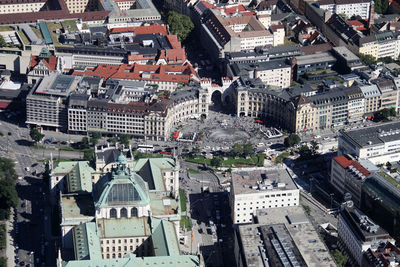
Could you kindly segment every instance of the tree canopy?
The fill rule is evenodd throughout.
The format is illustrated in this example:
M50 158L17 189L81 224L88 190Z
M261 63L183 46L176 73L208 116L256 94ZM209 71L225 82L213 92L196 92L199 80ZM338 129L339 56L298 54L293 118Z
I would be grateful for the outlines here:
M120 134L119 137L119 142L125 146L125 147L129 147L131 136L127 134Z
M17 175L14 168L15 166L13 162L9 159L0 157L0 220L8 219L10 214L10 208L15 208L18 203L18 197L17 192L15 187L16 183Z
M359 56L362 61L367 65L377 64L375 63L377 62L375 58L371 55L364 54L360 53Z
M216 168L219 168L222 164L223 161L221 157L216 157L212 158L210 163L211 165L212 166Z
M168 18L167 20L169 28L169 31L173 34L174 34L178 35L178 38L181 42L185 40L189 35L194 28L194 25L190 18L190 17L178 13L171 10L168 14Z
M40 133L38 129L32 128L30 131L30 135L31 139L37 143L38 142L43 139L44 135Z
M296 134L290 134L289 136L284 139L284 145L287 147L292 147L297 144L299 144L301 140L299 136Z
M379 111L374 114L374 120L377 121L388 121L389 119L389 117L393 117L396 116L396 112L395 108L385 108Z

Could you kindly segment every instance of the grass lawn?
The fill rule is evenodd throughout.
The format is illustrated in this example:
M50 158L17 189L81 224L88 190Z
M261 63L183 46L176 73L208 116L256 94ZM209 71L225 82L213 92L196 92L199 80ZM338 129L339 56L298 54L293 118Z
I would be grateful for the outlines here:
M55 33L56 29L60 29L61 31L62 27L61 24L52 22L47 22L49 23L46 23L52 38L54 45L61 45L58 38L59 38L59 34Z
M277 158L276 156L275 163L282 163L284 159L288 157L290 154L289 152L285 152L281 153Z
M188 168L187 171L188 173L193 174L199 174L200 172L200 171L190 168Z
M18 35L20 36L22 42L26 45L30 43L28 39L25 34L21 31L18 31Z
M62 23L69 32L76 32L78 30L76 25L76 21L74 20L66 20L62 22Z
M186 228L187 230L191 230L192 227L191 224L190 218L186 216L182 216L180 222L180 227L182 228Z
M229 167L250 166L263 166L264 160L264 155L263 153L259 153L249 158L239 157L227 157L227 159L222 162L222 166L225 167ZM198 164L206 164L211 167L211 160L207 159L203 156L197 156L195 157L187 157L186 156L185 161Z
M36 35L39 39L43 39L42 33L41 33L40 29L38 29L35 27L31 25L31 28Z
M179 195L180 199L181 209L182 212L186 212L187 208L186 202L186 198L184 192L184 190L183 189L179 189Z
M1 25L0 27L0 31L14 31L12 30L14 29L9 26Z
M394 186L398 188L400 188L400 184L393 178L384 172L380 171L382 172L378 172L379 174L380 175L386 180Z

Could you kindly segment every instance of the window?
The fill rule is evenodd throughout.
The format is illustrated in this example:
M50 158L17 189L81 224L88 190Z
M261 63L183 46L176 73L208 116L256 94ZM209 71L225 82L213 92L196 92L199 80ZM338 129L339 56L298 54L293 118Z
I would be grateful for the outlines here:
M122 217L127 218L128 216L127 209L126 208L122 208L120 211L120 215L121 219Z
M110 211L110 218L117 218L117 212L115 208L112 208Z
M131 210L131 217L138 217L138 211L136 207L133 207Z

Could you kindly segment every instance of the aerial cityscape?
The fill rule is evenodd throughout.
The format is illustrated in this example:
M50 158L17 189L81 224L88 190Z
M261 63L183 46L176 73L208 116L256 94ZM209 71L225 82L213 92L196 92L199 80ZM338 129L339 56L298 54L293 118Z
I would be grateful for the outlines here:
M400 0L27 0L0 0L0 267L34 266L47 267L301 267L400 267Z

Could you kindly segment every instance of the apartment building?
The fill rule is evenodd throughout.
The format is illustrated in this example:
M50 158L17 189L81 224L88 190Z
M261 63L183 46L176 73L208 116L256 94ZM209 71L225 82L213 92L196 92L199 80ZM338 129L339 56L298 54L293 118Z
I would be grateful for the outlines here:
M392 80L384 78L379 78L377 79L371 81L371 82L377 85L381 93L380 109L381 108L393 108L397 109L399 100L398 97L398 91L396 86Z
M359 159L368 159L375 164L397 161L400 160L400 122L389 122L391 123L386 123L375 126L367 127L360 129L341 131L338 141L338 155L349 154Z
M320 8L332 13L341 14L345 14L349 19L353 16L360 16L364 19L368 19L370 15L371 1L367 0L321 0L318 2Z
M290 60L271 60L271 61L252 63L234 63L227 66L227 76L233 80L233 81L241 77L252 79L256 79L258 78L267 85L282 88L289 88L292 80L292 66Z
M7 0L4 0L0 1L0 14L7 14L22 13L39 12L45 5L47 1L41 0L28 0L16 1L12 0L8 1Z
M26 100L26 113L27 118L26 123L31 126L36 127L43 127L58 130L66 130L68 126L68 97L73 90L77 87L80 77L78 77L63 75L53 72L48 76L44 77L41 81L36 83L29 93Z
M293 181L287 170L276 168L274 169L260 168L240 169L232 173L231 191L230 198L230 204L232 211L232 219L234 224L252 223L257 210L262 209L271 209L283 207L295 206L299 206L299 190Z
M364 105L365 103L364 109L366 114L372 114L380 109L381 103L381 93L379 89L375 84L370 84L372 85L363 85L359 86L363 94L364 98Z
M348 101L348 108L347 121L349 122L353 122L360 121L364 119L363 116L365 113L365 101L364 96L360 88L356 87L350 87L345 90L345 93L347 97Z
M330 182L333 187L343 196L347 193L351 194L351 199L357 208L361 208L361 201L362 185L365 180L370 176L372 171L376 171L379 169L372 164L368 164L365 160L360 162L365 162L365 166L369 166L369 170L349 155L342 155L332 158Z
M339 213L338 230L339 246L349 254L351 263L357 266L365 266L363 259L364 253L370 248L378 247L380 243L393 242L395 241L387 232L359 210L355 208L345 208Z

